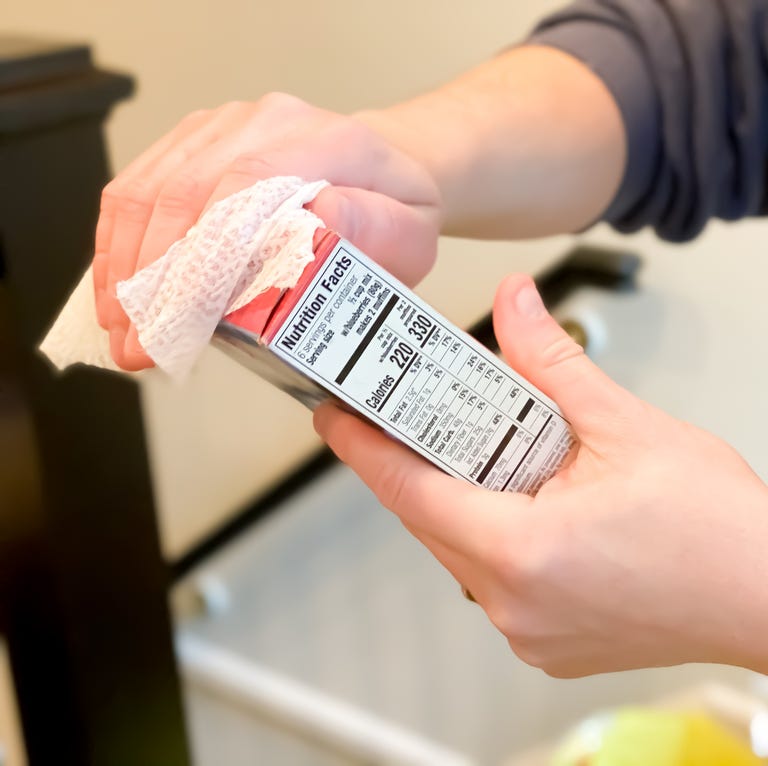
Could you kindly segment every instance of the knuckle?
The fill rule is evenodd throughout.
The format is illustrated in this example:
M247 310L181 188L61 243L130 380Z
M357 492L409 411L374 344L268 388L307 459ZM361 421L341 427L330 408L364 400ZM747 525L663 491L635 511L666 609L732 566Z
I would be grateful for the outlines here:
M317 128L317 140L319 145L326 147L343 147L347 154L358 158L372 168L385 168L392 158L392 151L389 145L377 134L363 123L347 116L330 114Z
M101 193L101 209L104 210L112 209L116 204L119 195L118 190L119 182L117 178L111 181L104 186Z
M536 637L536 633L532 629L531 620L522 609L515 609L507 602L486 609L489 618L494 625L503 635L513 653L525 663L539 668L544 661L540 646L540 642Z
M637 406L637 402L631 397L624 397L621 401L611 402L605 402L602 409L593 413L585 413L584 420L613 440L613 453L617 455L634 453L638 448L645 448L657 455L664 448L659 442L658 435L653 426L653 420L642 406Z
M245 153L240 155L231 162L228 169L228 175L243 176L250 178L255 177L266 177L279 174L276 167L269 160L264 153Z
M508 592L516 594L524 593L534 586L548 568L547 553L541 540L530 539L534 535L527 535L520 529L514 541L505 539L488 550L487 555L488 561L498 580Z
M246 110L252 107L252 103L242 100L231 100L218 107L217 111L221 113L238 113Z
M515 614L510 605L505 599L501 601L484 604L484 608L487 615L492 624L506 637L511 646L513 642L516 645L520 637L519 622Z
M175 213L188 211L193 202L199 195L201 187L200 181L196 177L186 174L182 174L175 177L165 185L161 191L157 201L157 208L165 212Z
M545 670L547 663L541 652L537 650L529 640L521 639L517 636L507 636L508 644L513 653L523 662L532 667Z
M108 185L102 195L102 202L107 201L108 206L116 210L119 215L132 219L145 217L151 210L154 204L154 191L151 184L147 180L139 178L124 180L117 179Z
M513 653L522 661L529 666L540 669L547 673L552 669L552 657L544 650L542 640L531 631L518 624L513 626L505 635L508 644Z
M551 587L563 582L572 566L569 560L569 552L572 548L572 541L576 536L569 521L560 519L556 529L540 526L536 532L521 542L520 551L515 563L518 587L530 593L536 587Z
M499 581L503 583L506 588L514 592L519 592L523 587L526 574L524 565L516 550L509 545L498 545L488 552L488 562Z
M531 602L542 588L556 587L567 575L570 565L567 557L570 547L566 542L573 537L567 526L561 534L552 533L540 526L534 534L527 535L521 531L514 543L507 541L488 550L485 555L497 581L501 584L503 591L515 599Z
M180 121L180 125L184 126L188 126L196 124L208 118L211 114L211 110L205 109L198 109L189 113Z
M555 368L563 365L573 360L585 355L584 349L569 336L563 332L542 349L541 354L541 362L548 368Z
M266 93L260 97L257 103L257 109L265 111L272 111L282 113L310 110L311 108L305 101L295 96L283 92L275 91L271 91Z
M374 484L375 493L380 503L385 507L396 512L397 510L406 506L411 498L411 484L408 473L395 464L385 462L380 465Z
M407 226L404 218L402 209L395 203L386 204L381 207L385 227L392 232L395 241L402 241L403 236L406 232Z

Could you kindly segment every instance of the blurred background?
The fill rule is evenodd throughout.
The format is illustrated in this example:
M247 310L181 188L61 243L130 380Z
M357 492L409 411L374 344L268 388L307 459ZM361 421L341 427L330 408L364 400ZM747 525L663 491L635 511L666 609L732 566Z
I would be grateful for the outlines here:
M332 467L277 506L277 510L182 569L172 595L189 733L196 764L247 764L505 762L558 735L569 725L598 709L659 698L715 680L752 693L755 677L733 669L694 666L566 682L551 679L517 662L477 608L463 601L454 583L346 471ZM561 2L482 0L471 3L393 0L385 4L328 0L320 4L239 0L115 0L32 1L3 7L2 33L89 44L98 65L136 78L137 93L117 107L106 124L106 145L116 172L192 110L281 90L342 113L391 103L435 86L524 37L535 21ZM555 308L559 317L582 327L592 357L625 386L675 414L707 427L732 443L767 478L768 464L759 429L768 419L763 395L767 373L760 352L767 330L762 289L768 269L762 252L768 231L761 221L733 226L713 224L699 241L679 248L658 242L649 232L622 238L601 225L581 236L512 243L443 240L438 266L417 291L452 321L466 328L487 315L500 277L514 269L538 275L556 265L574 245L596 245L639 254L642 266L631 290L618 292L586 283ZM163 558L172 567L203 548L217 530L300 468L320 448L305 409L211 349L184 388L149 373L139 380ZM24 762L14 707L9 702L4 735L10 765Z

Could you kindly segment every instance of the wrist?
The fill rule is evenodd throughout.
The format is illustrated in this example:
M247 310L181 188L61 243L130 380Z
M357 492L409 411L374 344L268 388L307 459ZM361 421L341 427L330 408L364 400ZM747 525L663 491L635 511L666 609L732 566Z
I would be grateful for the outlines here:
M473 192L474 187L483 180L482 164L484 151L489 157L487 142L482 139L483 128L476 116L478 110L470 105L480 95L461 80L437 90L382 109L359 112L354 116L392 145L412 158L428 172L439 191L442 201L441 231L447 234L483 236L482 232L469 231L463 224L464 213L476 196ZM488 195L484 195L480 205L492 205Z
M597 220L615 196L623 174L626 152L626 138L619 108L604 83L580 61L558 49L541 46L522 46L502 54L437 90L385 109L359 113L356 117L427 169L439 188L444 203L444 234L499 238L533 237L580 230Z
M752 543L752 555L745 560L746 566L741 567L744 586L736 600L742 616L743 633L736 646L740 656L738 664L764 674L768 674L768 552L768 486L756 477L754 490L749 499L751 524L745 533Z
M433 131L434 122L443 122L438 109L430 103L430 96L424 96L412 101L397 104L381 109L360 111L351 116L381 138L391 147L413 159L429 176L440 197L440 231L445 230L447 212L445 204L446 194L450 191L451 179L460 173L451 168L450 152L448 147L457 145L451 140L450 130ZM434 145L439 143L448 145L442 149Z
M768 558L766 542L768 538L768 486L752 475L751 480L742 485L742 491L730 498L732 510L728 536L724 536L714 543L723 553L713 550L711 565L717 573L719 589L713 596L714 618L719 625L714 644L714 661L744 667L768 675Z

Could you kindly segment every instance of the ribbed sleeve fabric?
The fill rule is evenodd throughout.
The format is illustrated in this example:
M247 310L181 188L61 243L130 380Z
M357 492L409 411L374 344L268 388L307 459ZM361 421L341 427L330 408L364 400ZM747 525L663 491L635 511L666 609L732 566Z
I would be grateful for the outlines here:
M650 224L663 238L678 242L696 236L712 216L730 220L766 212L766 171L768 160L768 0L578 0L540 23L528 42L556 47L583 61L606 83L621 111L628 138L628 158L620 189L603 217L622 231L633 231Z

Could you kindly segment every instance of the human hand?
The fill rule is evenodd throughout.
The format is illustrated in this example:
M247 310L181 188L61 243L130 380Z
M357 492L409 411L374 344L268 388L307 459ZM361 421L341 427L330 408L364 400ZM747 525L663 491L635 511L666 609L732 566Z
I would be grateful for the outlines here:
M499 287L494 308L495 332L508 363L559 404L581 442L572 462L543 486L536 497L488 491L449 476L366 423L328 404L316 410L315 428L336 452L473 596L522 659L554 676L565 677L694 661L723 662L768 671L768 555L768 489L734 450L712 435L673 418L622 389L597 368L545 310L529 277L511 276Z
M271 94L254 103L233 102L214 110L193 113L126 168L103 191L93 266L97 314L100 325L109 331L112 357L127 371L152 366L115 295L115 285L156 260L196 222L201 213L217 201L263 179L278 175L298 175L308 180L327 179L332 183L308 206L326 223L408 284L414 284L426 274L435 258L441 199L433 179L423 167L358 120L318 109L288 95Z

